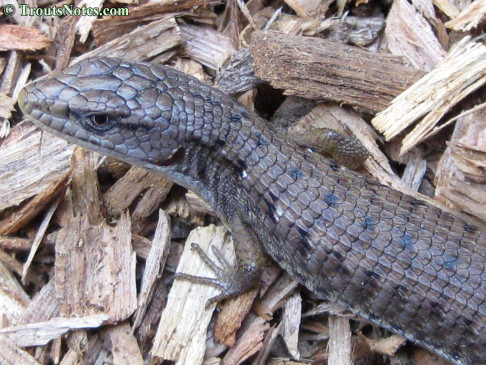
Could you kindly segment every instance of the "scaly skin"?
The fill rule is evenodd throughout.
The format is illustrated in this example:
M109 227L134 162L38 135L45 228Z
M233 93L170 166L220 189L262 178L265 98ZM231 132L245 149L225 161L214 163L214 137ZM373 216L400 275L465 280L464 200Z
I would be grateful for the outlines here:
M286 141L257 116L229 97L191 77L167 67L132 63L106 58L85 60L50 78L27 85L19 97L19 105L27 117L44 128L73 143L148 169L194 191L214 207L220 218L230 226L236 241L240 275L244 278L258 276L262 261L257 242L292 276L316 294L349 307L351 311L438 353L456 364L486 364L486 278L485 261L486 233L439 209L362 176ZM247 290L251 285L247 285L239 291Z

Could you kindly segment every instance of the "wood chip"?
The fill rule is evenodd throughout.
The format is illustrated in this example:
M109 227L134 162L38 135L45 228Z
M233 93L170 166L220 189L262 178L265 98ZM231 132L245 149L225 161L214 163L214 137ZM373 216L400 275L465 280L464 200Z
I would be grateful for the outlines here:
M19 347L11 340L6 336L4 334L0 334L0 347L3 351L0 351L0 363L4 365L15 365L19 364L26 365L41 365L29 352L25 351Z
M25 251L29 250L31 246L31 242L29 239L18 237L4 236L0 236L0 247L11 250L18 251Z
M29 251L29 255L25 263L23 268L22 279L22 283L26 284L25 283L30 264L32 263L34 256L46 232L51 219L58 206L62 197L58 196L49 207L41 224L32 244L31 250Z
M131 32L138 27L163 18L169 15L175 16L190 15L196 18L205 14L202 10L207 7L219 3L219 1L199 0L184 0L175 2L171 0L157 0L159 1L146 3L139 6L130 7L128 16L122 16L104 17L100 19L96 19L93 25L93 34L95 41L98 46L102 45L123 34ZM212 18L216 18L213 14Z
M153 292L156 280L160 272L162 272L170 249L170 240L171 236L169 219L163 210L159 210L159 220L154 235L150 252L147 258L141 285L140 293L138 299L138 307L134 322L133 327L137 328L141 322L149 303L150 294Z
M56 297L54 279L51 279L33 299L29 302L17 324L24 324L47 321L55 317L59 317L59 301Z
M476 27L483 22L486 16L486 0L476 0L472 2L451 20L445 24L446 27L457 31L469 31Z
M281 328L282 337L290 354L293 359L300 359L300 352L298 346L298 339L302 314L302 299L299 293L293 293L288 299L285 304L284 309L282 321L282 330Z
M59 232L56 244L56 293L61 302L61 313L68 316L75 315L81 316L98 313L108 314L111 322L121 321L129 317L136 308L135 255L131 250L130 223L128 216L123 215L117 226L113 228L103 223L91 226L85 217L77 217ZM82 301L78 295L83 294Z
M387 140L392 138L409 126L417 119L424 116L423 120L404 138L400 154L404 153L423 140L432 130L441 117L462 99L486 83L486 79L484 75L486 68L486 47L466 38L459 42L450 52L446 59L433 70L396 98L387 109L380 113L372 120L372 124L385 136Z
M68 316L83 316L101 313L108 314L110 323L125 320L133 313L137 306L135 275L136 258L131 245L131 223L128 214L123 214L115 228L105 223L101 211L96 172L94 168L98 158L92 153L78 148L73 161L72 204L66 204L61 213L65 218L57 235L55 268L56 292L61 304L61 314ZM76 215L78 211L88 212L84 215Z
M377 340L371 339L361 335L360 337L364 338L372 350L377 352L381 354L390 356L394 355L399 348L405 344L406 339L400 336L396 335L392 335L388 337L381 339Z
M452 18L456 17L459 13L459 11L456 6L454 1L450 0L434 0L434 5L443 12L449 17Z
M9 97L3 93L0 93L0 118L10 118L11 116L11 112L16 109L14 109L14 104L16 103L15 99L13 99Z
M395 0L387 18L387 24L385 30L385 35L388 42L388 47L391 52L396 55L403 56L413 67L427 71L432 70L436 64L443 60L447 54L442 47L429 23L410 3L405 0Z
M98 314L89 316L70 318L66 317L60 318L54 318L48 321L16 326L8 327L0 329L0 333L5 335L19 346L24 347L45 345L50 341L66 333L71 330L76 330L84 328L97 328L110 317L105 314Z
M8 24L0 24L0 51L16 50L31 51L44 48L50 45L51 40L47 37L45 33L34 27L30 27Z
M43 133L30 122L17 124L8 138L2 144L2 158L0 162L0 169L3 173L0 177L0 210L16 206L24 201L58 183L58 181L66 178L70 170L70 159L74 148L66 142L47 133Z
M276 326L273 326L270 330L266 331L264 340L262 346L257 355L255 359L252 363L256 365L267 365L267 360L271 353L274 344L277 339L277 337L280 333L284 322L282 322Z
M216 214L212 207L208 204L201 198L191 191L189 191L185 196L190 206L195 210L199 212L216 216Z
M93 16L80 16L77 20L76 29L80 36L80 42L84 43L88 37L92 26L97 17ZM104 2L104 0L83 0L83 4L86 8L97 9L101 9Z
M3 172L0 176L0 209L13 208L0 218L0 235L4 235L15 231L24 225L40 212L65 186L70 170L70 159L74 148L66 142L47 133L43 133L29 122L17 124L7 139L2 143L2 158L0 162L0 168Z
M259 316L268 320L273 319L273 313L284 305L284 301L293 291L297 287L298 283L294 280L287 274L283 274L277 281L273 286L271 286L262 299L255 305L253 309Z
M119 216L133 204L135 203L135 207L132 214L132 220L135 228L134 232L139 233L143 226L141 223L155 211L166 198L173 185L173 183L167 179L136 167L131 167L128 172L115 183L110 188L104 195L104 202L109 214L113 216ZM143 196L139 196L143 193Z
M214 329L214 337L217 342L229 347L233 347L236 342L236 334L251 308L254 300L259 292L256 288L235 298L232 298L225 303L217 319Z
M116 326L109 327L106 331L112 343L113 363L122 365L144 365L145 363L136 339L132 332L130 325L126 322L125 322Z
M173 16L167 16L159 20L150 23L144 26L137 28L128 34L117 38L95 49L80 56L70 63L73 64L89 57L102 56L106 56L122 58L127 61L141 61L148 60L167 52L181 43L181 38L180 31Z
M218 294L219 290L210 286L197 284L183 280L175 280L169 295L167 305L163 312L154 342L152 354L163 359L174 361L178 364L199 364L203 359L208 326L215 306L214 304L206 311L205 307L207 300ZM187 240L177 271L201 277L212 277L212 271L208 268L191 247L191 243L197 243L203 251L214 258L211 246L223 251L223 255L227 257L232 251L234 256L233 248L228 238L226 229L212 225L192 231Z
M19 318L29 303L30 299L12 273L6 268L2 262L0 262L0 281L2 285L0 287L0 314L2 317L2 321L7 325L11 325L16 324Z
M329 354L328 365L351 365L352 363L351 331L349 321L349 319L335 316L329 316L329 333L330 337L329 342Z
M180 26L182 40L184 43L184 51L185 55L214 70L219 70L226 60L230 58L236 50L230 37L228 37L210 28L198 27L188 25Z
M267 321L260 317L250 317L248 321L248 328L243 331L243 335L239 339L237 345L230 349L224 357L223 360L224 364L231 365L235 365L241 363L253 355L261 349L263 345L264 334L269 330L270 326Z
M380 111L387 107L390 101L420 78L420 72L407 67L400 58L384 54L377 54L357 48L310 37L300 37L286 36L273 32L255 32L252 39L251 52L256 76L270 83L273 87L285 90L283 94L294 95L321 100L328 99L374 111Z
M486 220L486 212L484 208L486 204L486 181L484 174L486 167L486 112L484 109L473 114L460 118L455 127L454 133L448 146L439 163L436 175L436 197L448 205L465 211Z

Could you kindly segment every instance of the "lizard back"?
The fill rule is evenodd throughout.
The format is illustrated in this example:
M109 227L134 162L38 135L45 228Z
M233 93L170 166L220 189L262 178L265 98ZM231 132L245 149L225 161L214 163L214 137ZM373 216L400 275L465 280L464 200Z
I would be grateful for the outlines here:
M485 261L486 233L439 209L353 172L281 138L280 134L233 99L191 77L167 67L123 62L114 58L87 59L50 78L28 85L19 95L19 104L25 115L44 128L76 144L148 169L167 177L197 193L212 205L225 223L235 214L255 231L267 252L296 279L315 293L349 307L351 311L438 353L457 364L486 364L486 278Z

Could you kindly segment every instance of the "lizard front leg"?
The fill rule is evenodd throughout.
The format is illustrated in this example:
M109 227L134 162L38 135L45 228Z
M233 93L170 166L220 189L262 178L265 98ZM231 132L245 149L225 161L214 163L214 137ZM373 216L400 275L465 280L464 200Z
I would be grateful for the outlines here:
M193 243L192 246L197 252L201 258L215 274L216 278L201 277L180 273L176 274L176 279L180 279L202 284L214 286L222 289L220 294L208 300L206 307L214 303L243 294L259 286L263 269L267 260L266 255L260 242L253 228L244 222L237 214L229 219L229 223L232 235L236 257L236 267L233 267L222 255L219 250L215 250L216 261L211 260L201 249L197 244Z

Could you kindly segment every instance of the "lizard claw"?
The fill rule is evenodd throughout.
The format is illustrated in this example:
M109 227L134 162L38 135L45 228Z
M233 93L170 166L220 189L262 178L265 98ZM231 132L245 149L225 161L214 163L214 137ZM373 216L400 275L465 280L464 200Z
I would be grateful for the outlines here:
M175 279L186 280L195 283L212 286L221 289L221 293L209 299L206 304L206 309L215 303L230 298L234 297L247 292L256 287L259 283L258 276L253 272L245 272L234 267L224 258L220 250L214 247L213 250L216 260L210 259L195 242L190 245L197 253L204 262L215 274L216 278L203 277L181 273L176 273Z

